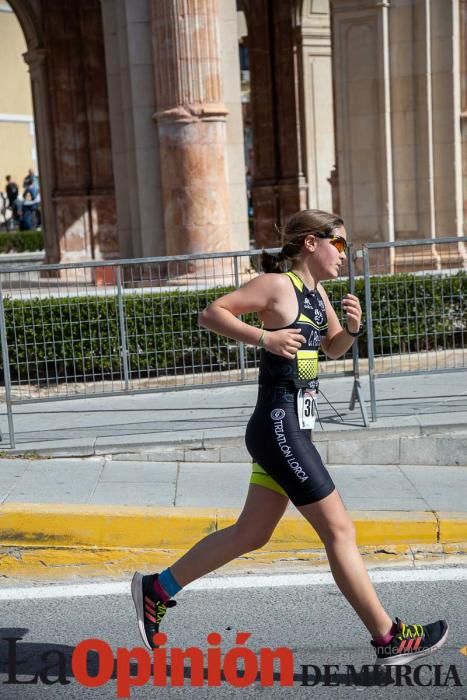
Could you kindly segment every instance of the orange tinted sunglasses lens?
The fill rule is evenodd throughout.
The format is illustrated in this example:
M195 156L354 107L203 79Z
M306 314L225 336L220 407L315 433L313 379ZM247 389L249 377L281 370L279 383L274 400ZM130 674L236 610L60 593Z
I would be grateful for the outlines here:
M339 253L347 253L347 249L348 247L346 239L340 236L334 236L330 238L330 243L337 249Z

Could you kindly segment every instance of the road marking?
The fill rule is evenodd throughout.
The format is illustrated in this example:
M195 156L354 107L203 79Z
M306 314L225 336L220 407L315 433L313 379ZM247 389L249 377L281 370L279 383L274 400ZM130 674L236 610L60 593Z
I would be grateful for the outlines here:
M198 591L230 589L282 587L301 587L315 585L335 585L330 572L304 574L286 574L207 577L188 585L184 590ZM53 598L91 597L113 595L130 595L130 580L123 582L57 585L8 588L0 589L0 601L17 600L31 600ZM374 583L395 583L453 581L467 580L467 568L452 568L438 569L396 570L369 570L369 576Z

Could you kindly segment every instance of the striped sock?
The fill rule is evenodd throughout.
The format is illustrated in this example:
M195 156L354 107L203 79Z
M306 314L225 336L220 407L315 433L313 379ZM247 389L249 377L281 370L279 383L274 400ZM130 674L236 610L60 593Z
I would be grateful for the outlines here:
M173 576L169 568L166 568L154 581L154 590L160 599L164 603L178 593L182 588L177 582Z
M372 637L376 645L381 646L385 646L389 644L393 638L397 630L397 625L394 621L391 628L385 635Z

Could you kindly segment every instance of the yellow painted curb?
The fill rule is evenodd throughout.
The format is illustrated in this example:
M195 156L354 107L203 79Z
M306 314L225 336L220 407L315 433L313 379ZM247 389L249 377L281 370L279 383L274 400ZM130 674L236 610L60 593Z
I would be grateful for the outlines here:
M212 509L177 509L173 507L160 507L156 508L140 507L71 505L39 504L5 504L0 507L0 546L75 547L158 548L182 548L216 530L216 511Z
M185 549L206 535L234 523L240 511L232 509L202 509L198 508L102 506L8 503L0 506L0 547L53 547L68 548L77 547L157 549ZM440 542L462 542L467 540L467 514L442 514L438 517L430 512L382 511L355 511L349 513L357 531L357 544L362 545L435 544ZM315 531L299 513L292 512L285 515L278 525L268 546L268 551L303 550L321 548L322 544ZM439 540L438 521L443 539Z
M438 542L438 525L436 515L431 512L397 511L356 511L348 513L356 526L357 540L358 545L385 544L434 544Z
M438 513L439 525L439 539L440 543L454 543L467 541L467 513L446 512L442 511Z

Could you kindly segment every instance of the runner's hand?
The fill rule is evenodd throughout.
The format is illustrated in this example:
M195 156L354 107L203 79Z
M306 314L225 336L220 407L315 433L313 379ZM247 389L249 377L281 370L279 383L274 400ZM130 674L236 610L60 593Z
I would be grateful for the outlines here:
M273 331L267 331L264 340L264 348L274 354L293 360L297 352L306 340L299 329L295 328L290 329L284 329Z
M355 333L359 331L361 325L362 311L359 300L355 295L349 293L343 298L342 304L346 317L346 323L347 327L350 331Z

